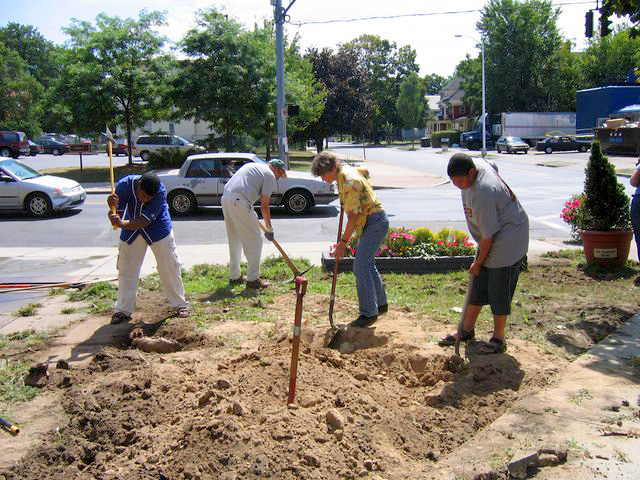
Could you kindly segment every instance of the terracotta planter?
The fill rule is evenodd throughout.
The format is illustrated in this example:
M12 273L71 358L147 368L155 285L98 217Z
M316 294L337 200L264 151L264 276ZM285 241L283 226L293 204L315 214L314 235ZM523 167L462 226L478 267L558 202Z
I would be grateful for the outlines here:
M629 256L630 245L633 235L633 231L602 231L578 230L582 240L584 253L588 264L595 264L607 266L620 266L624 265Z
M448 256L446 257L437 257L433 260L429 260L419 257L377 257L375 260L378 271L382 273L441 273L468 269L473 261L474 256ZM321 263L326 272L332 272L336 260L327 252L322 253ZM338 269L339 272L352 271L354 258L352 257L340 258Z

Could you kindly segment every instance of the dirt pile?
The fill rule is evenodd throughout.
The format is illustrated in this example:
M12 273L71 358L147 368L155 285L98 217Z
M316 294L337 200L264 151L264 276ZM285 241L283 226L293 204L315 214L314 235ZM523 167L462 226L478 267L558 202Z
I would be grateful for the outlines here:
M58 392L69 422L2 475L7 479L76 478L114 479L219 479L290 478L321 479L346 478L410 479L431 478L439 458L456 448L507 410L519 395L525 395L551 382L557 370L546 368L546 356L524 342L514 341L510 347L517 355L474 357L473 363L461 369L450 362L450 353L429 342L421 319L408 312L392 312L380 320L375 329L351 331L342 341L342 352L321 347L326 329L305 327L298 371L298 391L295 405L286 405L291 347L284 318L279 333L259 324L216 322L204 333L195 335L191 320L175 321L158 327L142 326L145 333L181 341L189 349L164 355L110 348L98 355L87 369L53 371L49 388ZM283 318L292 316L294 297L279 300ZM222 341L231 332L243 332L242 346ZM309 308L322 308L324 297L307 297Z

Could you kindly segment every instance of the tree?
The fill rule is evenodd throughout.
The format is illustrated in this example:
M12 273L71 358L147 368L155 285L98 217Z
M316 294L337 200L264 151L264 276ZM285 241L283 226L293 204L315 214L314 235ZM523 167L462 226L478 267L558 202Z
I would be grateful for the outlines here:
M400 91L396 103L396 108L399 115L403 122L403 126L410 128L417 128L424 111L425 105L425 101L423 91L420 84L420 78L415 72L411 72L402 82L400 86ZM414 135L412 135L412 150L414 147Z
M582 88L589 88L594 86L625 81L628 75L640 62L640 38L631 36L631 29L627 27L605 37L595 36L591 39L589 45L580 56L578 61L582 77L580 83Z
M461 87L464 91L464 103L468 106L475 112L482 112L482 63L481 56L473 57L467 56L456 67L454 75L461 78Z
M426 95L438 95L439 93L448 81L448 79L437 74L433 73L432 74L428 74L423 77L423 82Z
M132 129L143 125L145 121L158 117L161 113L161 99L163 95L163 81L170 65L170 59L161 52L166 40L153 29L166 24L164 13L141 11L139 19L112 17L100 13L96 18L96 25L74 19L71 26L63 29L70 37L69 48L64 57L65 67L58 91L63 95L73 114L73 125L81 131L103 131L105 123L123 125L130 146ZM131 150L128 163L132 164Z
M545 111L549 103L548 93L555 70L552 60L555 52L561 45L562 39L557 27L557 21L560 11L547 0L526 0L522 2L514 0L489 0L483 9L477 27L485 43L485 62L487 93L487 109L494 112L511 111Z
M0 57L2 61L0 65L0 129L24 131L31 138L40 132L39 121L41 110L39 100L44 90L40 84L28 71L27 65L17 52L7 47L0 41Z
M339 54L351 53L357 59L357 63L366 75L367 85L371 106L366 112L362 111L358 116L358 128L363 129L374 137L374 141L378 141L378 134L384 131L384 125L387 121L397 126L401 123L395 107L395 100L398 96L400 82L411 72L418 72L419 68L416 63L416 52L408 46L397 48L396 44L383 39L375 35L363 35L339 47Z
M307 137L314 139L318 153L323 150L324 139L337 133L353 132L353 125L370 115L366 111L373 105L366 87L366 74L358 64L354 51L340 51L335 53L330 49L325 48L321 51L314 49L308 50L305 56L311 64L314 76L320 82L327 93L324 102L322 113L318 119L307 127L306 132ZM356 112L365 112L360 114L359 120L356 121Z
M640 36L640 6L637 0L603 0L602 7L598 10L602 16L607 18L614 14L618 17L629 17L629 18L633 24L629 31L630 36L633 38Z
M54 53L56 48L53 43L47 40L41 35L37 29L30 25L23 25L14 22L10 22L5 26L0 29L0 41L7 47L18 53L25 62L30 72L45 88L49 86L50 81L59 74L59 66L55 63Z

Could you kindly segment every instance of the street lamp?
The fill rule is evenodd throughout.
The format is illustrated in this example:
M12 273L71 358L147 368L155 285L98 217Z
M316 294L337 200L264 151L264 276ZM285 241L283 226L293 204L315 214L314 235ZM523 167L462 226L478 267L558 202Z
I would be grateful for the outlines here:
M486 95L485 80L485 47L484 40L479 41L472 37L460 34L456 34L455 37L458 38L466 37L471 39L481 45L482 67L482 133L482 158L486 157L487 152L486 147L486 103L485 99Z

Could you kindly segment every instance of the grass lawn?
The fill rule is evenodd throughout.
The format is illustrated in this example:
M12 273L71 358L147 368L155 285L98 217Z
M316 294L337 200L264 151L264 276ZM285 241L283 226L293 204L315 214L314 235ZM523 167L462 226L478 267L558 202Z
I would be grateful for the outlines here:
M40 170L40 173L54 175L74 180L81 184L86 183L99 183L110 182L109 166L105 167L88 167L81 170L76 167L63 167L44 169ZM136 164L114 167L114 177L116 182L120 179L131 174L141 174L147 171L146 165Z

